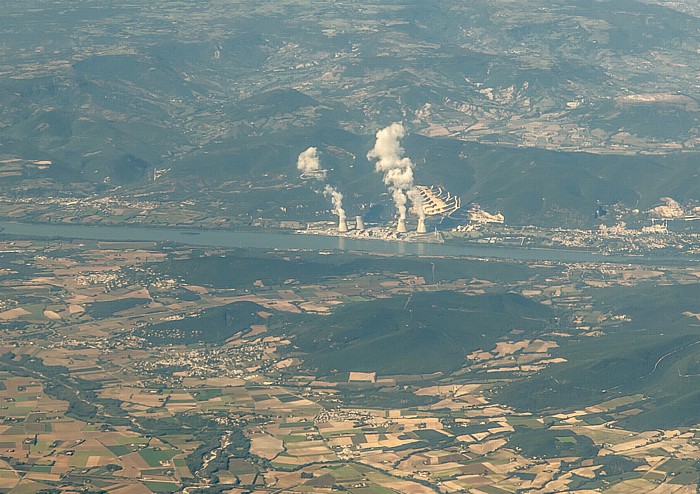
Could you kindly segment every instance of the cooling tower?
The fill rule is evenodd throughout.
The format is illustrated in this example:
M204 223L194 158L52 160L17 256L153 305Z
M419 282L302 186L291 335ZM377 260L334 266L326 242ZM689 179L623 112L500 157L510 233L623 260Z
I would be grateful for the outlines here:
M405 219L399 219L398 221L396 233L406 233L407 231L406 222L405 224Z
M343 217L339 219L338 230L340 232L347 232L348 230L346 219Z
M418 223L417 229L417 233L427 233L427 231L424 218L419 218Z
M356 229L359 230L364 230L365 228L364 222L362 216L357 216L355 217L356 223Z

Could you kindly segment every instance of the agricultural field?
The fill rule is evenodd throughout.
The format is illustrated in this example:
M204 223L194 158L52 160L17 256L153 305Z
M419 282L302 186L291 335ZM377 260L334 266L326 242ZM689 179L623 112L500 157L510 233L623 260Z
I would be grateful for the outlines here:
M338 487L351 492L444 492L587 491L611 487L616 492L691 492L699 479L694 462L699 460L696 397L683 391L696 377L698 269L691 267L509 262L274 251L200 249L156 243L16 240L6 238L0 243L2 307L0 329L0 491L19 493L71 487L112 492L176 492L185 488L237 492L325 492ZM396 349L404 344L422 351L412 356ZM631 334L638 340L635 348L626 343Z

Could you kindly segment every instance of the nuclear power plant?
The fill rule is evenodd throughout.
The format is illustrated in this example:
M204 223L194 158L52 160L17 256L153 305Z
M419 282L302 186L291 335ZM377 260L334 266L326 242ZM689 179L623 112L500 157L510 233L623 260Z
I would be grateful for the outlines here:
M367 226L362 215L355 215L353 223L349 225L342 204L342 194L327 184L324 193L331 199L335 207L332 212L338 216L337 226L328 232L345 233L355 236L382 237L400 237L410 239L411 232L419 235L428 233L427 221L432 218L447 217L458 211L461 206L460 198L456 196L438 186L415 185L405 196L411 203L411 208L405 207L403 217L400 213L395 218L395 227L387 231L387 224L383 227L375 224Z
M336 230L339 233L346 233L352 231L348 225L346 218L343 217L339 218ZM398 218L396 226L395 233L400 234L408 233L409 230L405 220ZM366 228L363 217L358 215L355 218L354 232L364 232ZM424 218L419 218L415 232L421 234L427 233L426 223Z
M310 147L298 156L297 167L301 173L300 178L322 185L322 190L315 190L330 200L333 206L332 212L338 217L337 228L329 227L327 222L320 231L329 234L343 233L352 236L412 239L414 234L427 234L426 217L441 216L449 216L461 208L460 198L452 195L438 186L414 185L414 162L407 156L401 142L406 132L402 124L397 122L377 131L374 147L367 154L367 159L374 162L376 172L382 175L382 180L395 207L396 229L374 225L367 229L363 216L355 215L355 224L352 230L348 227L345 210L343 206L343 193L327 181L329 170L321 167L318 148ZM415 232L409 233L407 222L411 222L411 217L415 217L417 221ZM412 207L409 212L409 201ZM426 237L417 237L422 240Z
M331 212L337 216L337 223L331 227L327 226L322 228L329 234L346 234L352 236L364 237L412 239L414 235L424 235L428 233L428 221L440 221L440 217L447 217L458 211L461 205L460 198L456 196L438 186L415 185L406 195L406 200L411 202L411 208L405 205L394 218L394 226L376 224L366 225L364 215L358 215L350 216L350 221L346 216L346 212L343 208L342 203L343 195L333 187L326 183L324 192L325 196L331 199L334 207ZM426 237L420 237L423 241ZM401 216L401 211L405 212Z

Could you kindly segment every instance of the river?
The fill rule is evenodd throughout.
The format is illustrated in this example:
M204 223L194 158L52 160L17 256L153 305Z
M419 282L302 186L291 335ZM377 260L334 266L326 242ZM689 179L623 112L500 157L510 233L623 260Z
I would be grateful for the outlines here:
M43 224L0 221L0 233L21 237L79 239L105 241L128 241L173 242L199 246L223 247L230 248L295 249L317 251L350 251L381 254L450 257L470 257L535 261L634 263L652 263L695 264L699 260L690 256L659 256L605 255L600 253L562 249L543 249L487 245L438 243L402 242L377 239L358 239L311 234L277 233L264 231L198 230L162 227L58 224Z

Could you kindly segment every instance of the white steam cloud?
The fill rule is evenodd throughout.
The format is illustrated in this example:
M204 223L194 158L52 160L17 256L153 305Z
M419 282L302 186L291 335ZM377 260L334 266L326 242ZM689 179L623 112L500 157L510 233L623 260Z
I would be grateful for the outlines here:
M405 135L405 129L401 123L395 123L377 132L375 146L367 155L368 160L378 159L375 165L375 171L383 174L383 181L391 194L400 220L405 220L406 214L407 192L413 188L413 169L415 165L408 157L404 157L404 150L400 145L400 141Z
M420 219L425 219L425 214L423 206L423 197L417 188L412 188L406 193L413 204L417 214Z
M310 147L298 155L297 167L301 172L301 178L308 179L312 179L325 182L327 175L326 170L321 168L317 147ZM340 221L344 221L346 217L342 204L343 195L332 186L326 183L323 192L324 196L331 200L334 208L334 212L338 217Z
M310 147L298 155L297 167L301 172L301 178L322 181L326 179L326 170L320 168L320 162L317 148L313 147Z
M324 196L331 199L334 207L334 212L338 217L340 221L344 221L346 218L346 214L343 208L342 203L343 195L332 186L326 183L324 190Z

